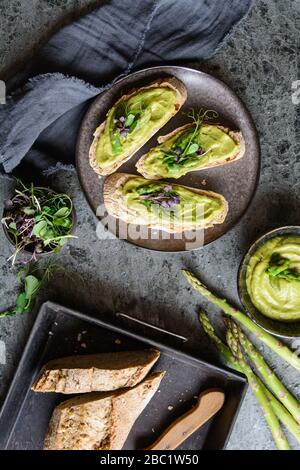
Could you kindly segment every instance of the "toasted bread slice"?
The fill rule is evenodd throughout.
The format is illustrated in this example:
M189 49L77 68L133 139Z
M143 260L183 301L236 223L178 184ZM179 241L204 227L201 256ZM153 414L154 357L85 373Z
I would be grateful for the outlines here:
M149 228L154 229L163 230L170 233L181 233L186 230L196 230L202 228L207 228L223 223L228 212L228 204L225 198L221 195L212 191L203 190L180 185L173 185L174 189L178 187L186 189L195 193L221 202L222 210L216 213L213 219L205 221L202 219L197 221L193 224L188 226L183 224L169 223L166 226L161 224L154 223L148 220L144 216L140 216L138 213L127 206L126 201L122 193L122 188L128 180L135 178L143 178L136 175L132 175L123 173L116 173L106 178L103 191L104 203L109 214L114 217L122 220L129 224L140 225L145 225ZM170 183L166 183L168 186Z
M128 160L157 132L177 113L185 101L187 96L187 92L183 83L174 77L165 77L157 80L144 87L133 89L127 94L122 96L113 106L116 107L123 102L127 101L131 97L142 91L157 87L161 87L168 88L175 91L176 95L175 111L171 114L166 114L166 119L157 126L152 128L150 133L146 135L143 141L133 149L126 149L123 154L118 155L111 165L103 167L100 162L97 161L96 154L98 143L104 131L107 124L107 120L100 124L98 128L95 131L93 140L89 152L89 158L90 164L94 171L100 175L106 175L111 174L117 170L122 164Z
M221 130L229 136L238 146L235 152L234 152L224 160L220 161L212 161L208 162L202 166L200 162L199 167L193 169L189 169L184 173L180 173L178 177L180 177L189 172L193 171L197 171L224 165L232 162L236 161L244 156L245 150L245 142L241 131L234 131L230 129L219 124L204 122L201 126L215 126ZM163 175L150 173L146 168L145 161L153 150L155 149L155 147L150 149L148 153L143 155L136 164L137 171L141 174L146 178L151 179L172 178L177 176L172 176L172 174L166 175L168 174ZM174 130L168 134L163 136L159 136L157 140L160 145L166 142L174 137L178 134L194 125L193 123L189 123Z
M67 394L80 393L85 393L95 391L111 391L126 387L133 387L143 379L160 356L159 351L152 349L147 350L118 352L86 355L71 356L53 360L47 363L43 368L32 386L32 390L36 392L54 392Z
M149 402L157 390L163 377L164 372L151 374L142 382L133 388L110 393L93 393L75 397L63 402L55 408L50 421L44 444L44 450L121 450L134 423L140 414Z

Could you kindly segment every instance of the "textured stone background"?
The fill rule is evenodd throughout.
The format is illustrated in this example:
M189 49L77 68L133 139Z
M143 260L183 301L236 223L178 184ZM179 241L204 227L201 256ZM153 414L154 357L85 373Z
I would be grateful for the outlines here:
M43 294L43 299L52 299L94 314L98 311L113 312L119 310L126 311L134 316L147 318L158 325L174 330L174 317L181 326L179 333L189 336L191 347L201 351L203 357L218 358L198 326L195 312L201 301L200 297L190 291L179 272L182 266L190 267L225 296L238 304L236 281L238 266L243 254L251 242L266 230L285 224L300 224L299 204L300 200L300 107L292 103L292 82L300 78L298 53L299 49L300 0L257 0L247 19L240 24L227 44L209 61L192 65L219 77L232 87L247 105L258 127L262 149L262 172L259 188L250 209L238 226L221 239L202 250L183 254L169 254L146 252L120 241L98 241L95 233L96 221L81 192L75 172L55 174L51 182L55 188L68 191L74 199L78 217L77 237L56 259L56 263L64 266L65 270L53 278ZM83 7L96 3L87 0L69 1L1 0L0 5L0 66L3 78L19 61L26 63L29 54L48 33ZM261 412L250 392L248 392L229 442L229 449L274 449L273 443ZM0 365L0 394L4 396L23 349L34 318L33 314L14 318L0 319L0 340L5 341L7 352L7 365ZM5 262L11 252L0 230L0 262L1 286L0 309L13 303L17 292L16 272ZM300 396L299 375L268 351L261 348L270 362L291 389ZM9 179L1 177L0 206L9 194L13 185ZM65 289L67 277L69 289ZM291 443L297 448L292 438Z

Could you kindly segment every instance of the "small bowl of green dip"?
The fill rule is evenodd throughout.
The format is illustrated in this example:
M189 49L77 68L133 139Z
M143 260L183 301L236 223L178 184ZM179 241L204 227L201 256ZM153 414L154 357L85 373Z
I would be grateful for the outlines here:
M258 324L267 331L275 335L288 338L300 336L300 226L286 226L270 231L254 242L241 262L238 275L238 286L240 299L249 316Z

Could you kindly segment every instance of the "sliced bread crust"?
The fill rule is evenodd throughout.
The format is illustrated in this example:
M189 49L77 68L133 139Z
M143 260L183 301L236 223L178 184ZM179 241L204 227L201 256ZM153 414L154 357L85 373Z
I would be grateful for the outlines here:
M36 392L54 392L67 394L80 393L85 393L95 391L111 391L126 387L133 387L145 377L159 357L161 353L154 349L136 351L129 351L88 355L71 356L53 360L44 365L39 375L32 386L32 390Z
M235 153L222 162L213 162L205 166L191 171L200 171L209 168L220 166L236 161L244 156L245 150L245 142L241 131L234 131L228 128L221 125L207 122L208 123L203 123L203 126L208 125L214 125L223 131L227 134L233 139L235 143L239 144L240 146ZM141 157L136 164L137 171L141 174L146 178L151 179L160 179L163 177L160 175L153 175L148 173L146 168L144 162L146 158L153 148L149 150L149 152ZM163 136L159 136L157 140L160 145L180 132L193 126L193 123L189 123L174 130L168 134Z
M44 450L121 450L134 423L153 396L157 390L165 372L151 374L142 382L133 388L109 393L94 393L78 396L63 402L55 408L50 421L47 434L44 443Z
M91 166L96 173L100 175L106 175L111 174L125 162L131 158L143 145L171 119L179 110L185 101L187 96L187 92L183 83L174 77L167 77L165 78L158 79L146 86L139 88L135 88L125 95L124 95L116 102L114 106L118 106L123 101L128 100L131 96L135 95L138 91L142 91L157 87L166 87L175 91L177 96L177 100L174 113L170 116L159 126L153 128L151 135L145 139L146 140L133 151L126 151L123 155L118 157L118 161L113 162L110 166L103 168L96 159L96 151L99 140L105 128L106 122L101 123L94 133L94 137L89 152L89 161Z
M223 223L228 212L228 204L225 198L221 195L212 191L203 190L180 185L182 187L190 190L198 194L216 198L223 202L224 206L224 210L218 214L216 216L214 220L203 224L203 221L197 223L193 226L185 227L170 224L170 226L162 227L155 224L148 223L135 212L126 206L121 190L122 186L130 179L138 177L138 175L131 175L124 173L116 173L106 178L103 191L104 203L109 214L114 217L122 220L129 224L144 225L152 229L159 229L164 230L170 233L181 233L185 230L196 230L202 228L208 228L214 225Z

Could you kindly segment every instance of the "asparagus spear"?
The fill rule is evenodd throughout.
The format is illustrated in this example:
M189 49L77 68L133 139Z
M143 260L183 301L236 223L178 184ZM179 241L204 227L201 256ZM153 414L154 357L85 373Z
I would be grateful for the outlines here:
M233 307L224 299L219 298L207 289L194 274L187 270L182 270L183 273L188 282L204 297L223 310L226 314L239 322L275 352L287 362L299 371L300 371L300 359L297 355L281 342L270 334L266 332L252 321L245 314Z
M287 410L269 391L265 386L261 380L256 376L257 381L262 388L268 399L277 417L287 429L294 437L300 444L300 426L293 417ZM204 330L213 342L217 348L223 356L226 362L232 367L239 372L244 373L244 372L238 360L234 357L229 348L216 334L212 325L207 315L202 311L200 311L199 318Z
M241 330L238 326L238 330L239 340L241 345L244 349L247 354L252 361L264 380L267 385L278 399L282 402L296 420L300 423L300 406L294 396L289 392L276 375L269 367L261 355L247 337Z
M250 386L261 407L277 448L281 450L291 450L288 442L283 433L278 420L264 392L264 391L252 370L245 360L239 344L232 329L228 328L227 333L227 342L234 356L236 357L246 376Z
M199 319L202 326L205 332L210 338L213 342L222 355L226 362L236 370L241 373L243 373L243 370L238 361L233 355L229 347L217 336L213 327L208 317L204 311L200 311L199 315Z
M263 386L264 391L271 405L273 410L278 418L290 433L294 436L296 440L300 443L300 426L293 417L287 410L269 391L263 384L264 383L260 382Z

